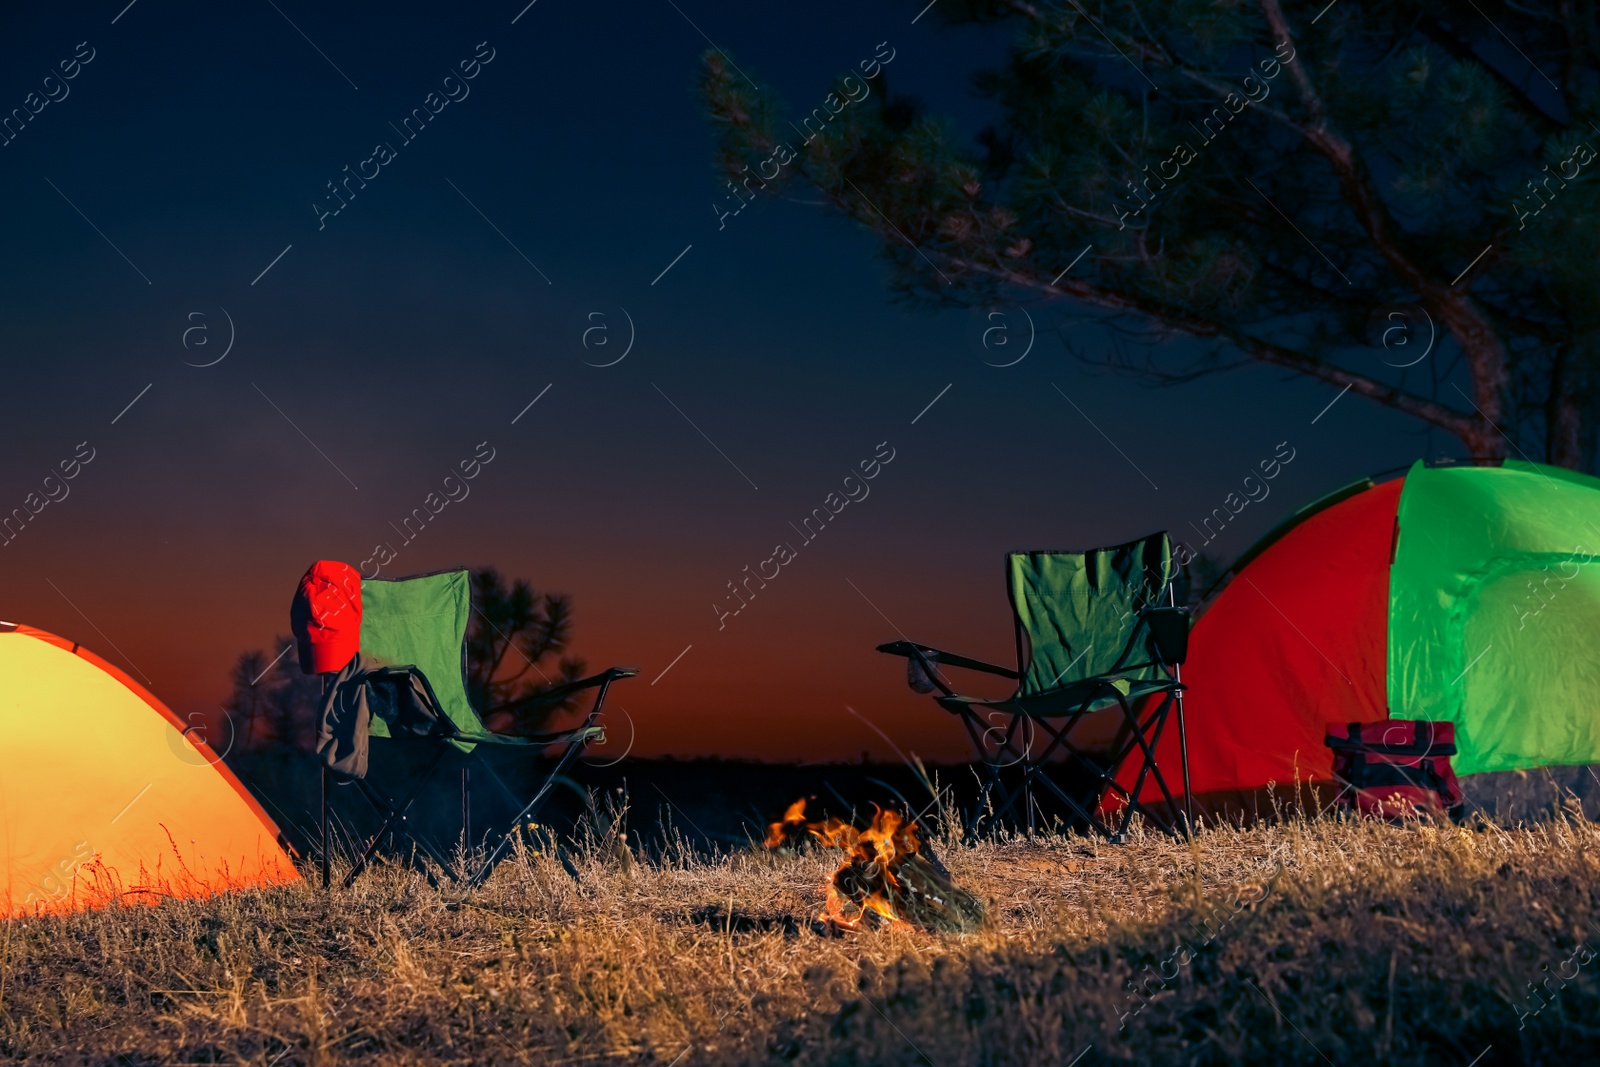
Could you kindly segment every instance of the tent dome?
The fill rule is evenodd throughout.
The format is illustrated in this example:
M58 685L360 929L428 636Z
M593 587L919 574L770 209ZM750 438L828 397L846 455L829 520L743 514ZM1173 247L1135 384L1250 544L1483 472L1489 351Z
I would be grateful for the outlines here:
M1413 466L1401 479L1358 482L1300 510L1235 563L1229 583L1206 604L1194 627L1184 677L1193 793L1216 807L1270 785L1332 780L1332 761L1324 739L1331 726L1388 719L1446 720L1456 725L1455 770L1461 775L1600 761L1600 479L1542 465L1509 460L1497 466ZM1160 742L1162 765L1177 766L1176 733L1168 730Z
M101 906L113 902L154 902L168 896L191 897L243 886L292 881L300 877L281 846L275 825L199 734L124 673L75 643L31 627L0 623L0 915L31 914Z

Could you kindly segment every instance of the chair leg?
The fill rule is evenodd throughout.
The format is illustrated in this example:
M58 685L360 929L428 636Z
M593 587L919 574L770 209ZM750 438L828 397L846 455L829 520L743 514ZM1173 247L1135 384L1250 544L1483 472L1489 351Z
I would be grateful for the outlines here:
M1127 744L1117 763L1134 751L1135 744L1141 749L1144 757L1132 792L1116 787L1126 798L1128 802L1123 821L1125 825L1130 822L1134 810L1139 810L1166 832L1177 835L1180 814L1178 805L1156 758L1155 751L1174 703L1179 707L1180 746L1186 746L1181 715L1181 688L1168 691L1145 723L1138 723L1130 709L1124 709L1133 722L1133 744ZM1138 799L1147 778L1154 780L1164 799L1171 822L1158 816ZM1186 747L1179 757L1186 778L1187 772ZM1192 821L1192 816L1184 824L1183 834L1187 839Z
M1027 787L1036 728L1032 719L1022 715L1012 714L991 759L976 735L974 741L978 755L986 770L986 781L980 804L988 803L991 796L998 795L998 805L992 819L997 824L1015 807L1019 799L1031 800ZM1012 766L1021 767L1022 782L1014 789L1006 785L1002 773ZM1016 759L1008 763L1004 758L1015 753ZM1026 736L1018 748L1018 735ZM974 732L969 725L969 734Z
M1173 694L1169 692L1151 713L1147 722L1141 723L1131 705L1119 700L1129 723L1134 744L1127 746L1126 752L1131 754L1135 745L1143 752L1143 758L1133 788L1127 795L1127 803L1121 817L1119 833L1125 831L1135 812L1143 813L1165 832L1176 833L1176 827L1158 816L1139 800L1145 781L1152 777L1166 801L1173 823L1177 821L1177 807L1156 759L1155 750L1173 701Z
M1151 724L1154 728L1151 733L1150 748L1152 755L1151 774L1162 794L1170 817L1170 823L1165 826L1168 832L1177 837L1180 814L1180 809L1161 769L1153 754L1168 723L1168 718L1177 702L1178 692L1168 693ZM1183 832L1186 839L1188 832L1186 827Z
M1032 791L1033 767L1025 762L1024 767L1023 794L1026 813L1026 835L1031 839L1034 834L1035 824L1033 795Z
M983 811L994 802L991 798L998 792L1003 792L999 778L999 770L989 758L981 740L987 730L979 728L981 724L976 715L968 708L958 713L971 742L976 758L984 771L976 807L967 827L968 836L974 835Z
M519 832L524 823L535 814L549 792L566 767L588 748L587 739L569 744L533 798L518 812L511 825L512 832ZM485 879L494 865L510 846L513 837L508 833L502 837L490 854L474 873L467 879L465 889L469 893ZM599 720L611 682L609 678L600 684L593 704L580 729L586 730Z
M1059 749L1077 758L1096 779L1104 781L1108 773L1094 761L1075 748L1068 739L1069 734L1085 713L1080 711L1069 717L1059 730L1042 720L1038 721L1036 728L1044 730L1051 738L1050 743L1039 753L1038 757L1025 767L1026 783L1030 784L1036 778L1039 784L1059 799L1077 817L1083 820L1091 829L1114 842L1118 840L1118 833L1109 828L1052 779L1045 770L1046 761ZM1030 803L1036 803L1029 796Z
M1057 749L1065 747L1069 752L1076 752L1064 739L1082 715L1078 713L1070 717L1063 729L1058 731L1045 722L1018 715L1017 721L1026 719L1025 728L1030 737L1019 752L1023 778L1016 790L1007 790L1005 802L996 814L996 822L1011 811L1019 799L1024 801L1028 809L1027 817L1031 834L1033 813L1036 803L1032 794L1032 780L1036 777L1051 791L1058 795L1078 816L1088 818L1083 809L1044 773L1044 765ZM1035 756L1033 749L1038 729L1043 729L1053 740ZM1002 751L1010 748L1009 739Z
M330 886L331 877L329 829L330 782L328 766L319 759L321 802L320 832L322 888L326 891ZM325 699L333 685L333 675L325 673L321 677L322 694Z
M971 712L962 712L959 716L973 746L976 758L985 768L976 808L973 813L973 817L969 820L967 830L970 835L975 825L986 805L992 789L992 773L989 769L982 748L980 737L973 724Z
M1178 686L1176 695L1177 705L1176 709L1179 737L1181 766L1185 806L1185 838L1191 838L1193 831L1193 795L1191 782L1181 675L1181 667L1176 667L1175 676Z
M964 724L988 773L983 799L997 791L1003 799L994 814L996 824L1010 816L1020 800L1026 811L1025 830L1031 837L1037 828L1036 784L1059 799L1076 816L1113 843L1122 840L1136 811L1144 815L1162 832L1189 837L1192 831L1193 815L1181 678L1169 689L1143 722L1134 704L1117 692L1113 694L1124 717L1106 767L1080 750L1067 738L1087 712L1088 704L1064 716L1059 730L1045 720L1014 714L999 744L996 759L990 759L970 716L963 714ZM1046 770L1047 761L1059 748L1072 755L1104 789L1111 789L1123 799L1124 810L1110 822L1103 821L1054 781ZM1177 709L1184 801L1182 813L1156 758L1156 749L1175 702ZM1018 724L1025 717L1030 728L1043 729L1051 739L1041 752L1034 753L1032 737L1020 750L1015 746ZM1018 755L1023 780L1010 790L999 778L999 760L1013 751ZM1153 780L1165 801L1171 819L1162 817L1138 799L1147 781ZM1116 770L1136 751L1142 758L1132 792L1116 783Z
M1116 837L1105 825L1068 793L1041 771L1036 771L1041 784L1052 793L1071 810L1073 814L1082 819L1093 829L1114 842Z
M389 806L386 801L380 805L381 797L376 795L377 790L363 778L357 781L374 805L389 809L388 817L377 833L372 837L362 855L343 881L342 885L348 888L365 868L384 837L399 823L403 822L406 813L423 789L430 781L434 771L449 750L447 746L440 744L440 750L433 760L416 780L416 784L398 806ZM408 831L404 831L407 838L421 845L439 863L438 857L431 848L417 841ZM441 863L442 867L448 868L448 864Z
M1041 719L1040 726L1051 736L1051 742L1038 757L1029 760L1025 769L1024 789L1031 787L1035 778L1094 830L1114 843L1122 840L1135 811L1145 814L1159 828L1169 833L1177 834L1177 805L1155 759L1154 750L1173 702L1173 693L1168 694L1142 723L1133 706L1117 693L1115 697L1125 719L1119 734L1122 740L1112 753L1106 768L1073 746L1067 738L1085 711L1067 716L1059 730ZM1094 778L1124 798L1124 810L1109 825L1093 815L1054 782L1044 768L1044 764L1057 749L1063 749L1078 759ZM1146 780L1153 777L1173 814L1170 823L1137 800ZM1136 750L1144 757L1132 793L1115 783L1115 770ZM1030 789L1026 798L1031 806L1032 798ZM1014 799L1007 804L1006 811L1014 805Z
M473 875L467 879L467 893L481 885L494 865L510 846L512 834L521 830L526 821L536 814L557 778L578 755L589 746L589 742L579 742L567 748L539 789L512 821L512 833L506 833Z
M329 771L326 765L319 762L320 772L321 802L320 807L321 814L320 824L321 874L322 886L325 891L330 887L331 878L329 830L329 817L330 793Z
M463 857L471 849L470 806L470 768L464 765L461 769L461 819L462 823L461 846Z
M416 853L420 851L429 858L454 881L459 881L458 876L452 871L450 862L424 838L419 837L410 830L408 810L411 803L427 785L431 778L425 776L415 789L414 793L399 808L395 808L370 782L358 779L357 784L380 816L385 816L387 821L374 840L379 844L386 833L395 838L397 844L405 843L411 846L413 861ZM423 868L430 884L437 888L438 884L431 871Z
M556 780L570 763L588 747L585 740L569 746L545 780L535 795L518 813L512 821L511 832L504 835L490 854L474 873L466 881L466 888L468 892L477 887L510 845L513 833L517 832L537 812Z

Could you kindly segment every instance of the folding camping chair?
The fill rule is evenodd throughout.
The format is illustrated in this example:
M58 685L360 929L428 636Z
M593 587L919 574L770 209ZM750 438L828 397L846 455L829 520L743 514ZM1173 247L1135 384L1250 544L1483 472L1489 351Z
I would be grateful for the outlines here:
M1008 558L1009 593L1015 616L1019 668L1015 670L904 640L881 645L877 651L908 658L908 684L961 718L986 772L981 801L995 804L995 820L1006 818L1022 803L1029 832L1034 828L1035 786L1057 797L1072 813L1112 841L1120 841L1136 812L1165 832L1178 833L1178 807L1155 753L1170 712L1176 707L1184 801L1183 834L1193 822L1180 666L1187 656L1188 610L1175 606L1171 544L1165 531L1128 544L1081 553L1041 552L1011 554ZM940 667L968 669L1018 680L1014 695L997 701L959 694L941 674ZM1091 751L1073 732L1091 713L1121 709L1115 736L1103 750ZM1048 773L1047 762L1060 753L1093 782L1099 803L1065 788ZM1147 781L1153 781L1164 803L1164 812L1139 800ZM1118 782L1117 773L1131 756L1138 761L1131 790ZM1014 785L1007 786L1004 772L1013 768ZM984 739L996 739L991 752Z
M576 729L544 734L510 735L490 731L468 697L465 685L465 640L471 607L469 573L463 569L395 580L365 579L361 583L360 653L396 665L382 674L410 674L420 682L428 708L392 725L374 714L367 731L371 738L418 737L434 744L438 750L399 800L386 796L363 776L353 780L384 820L343 882L348 887L365 868L386 835L392 834L423 852L455 880L450 863L408 826L407 813L423 790L449 759L461 765L463 834L468 834L468 770L478 745L515 746L536 749L565 746L531 800L508 822L495 849L465 882L468 890L478 885L511 843L514 832L533 817L562 773L592 743L605 740L599 720L611 682L637 674L636 668L613 667L593 676L545 691L526 701L484 710L484 715L527 705L554 701L589 688L597 689L593 705ZM324 765L321 824L323 885L330 883L329 848L330 770ZM480 760L482 768L498 780L491 766ZM334 685L333 676L327 675L324 684Z

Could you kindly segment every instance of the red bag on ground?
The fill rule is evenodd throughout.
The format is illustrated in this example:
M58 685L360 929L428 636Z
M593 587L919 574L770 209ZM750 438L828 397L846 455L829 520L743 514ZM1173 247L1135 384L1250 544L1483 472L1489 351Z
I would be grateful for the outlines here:
M344 668L360 649L361 579L355 568L339 561L319 560L312 565L301 579L291 607L291 626L295 636L300 667L305 674L336 672Z
M1411 817L1460 819L1464 798L1449 759L1456 754L1453 723L1444 722L1390 720L1346 725L1344 735L1328 734L1325 742L1332 751L1334 776L1340 788L1338 802L1367 816L1395 820Z

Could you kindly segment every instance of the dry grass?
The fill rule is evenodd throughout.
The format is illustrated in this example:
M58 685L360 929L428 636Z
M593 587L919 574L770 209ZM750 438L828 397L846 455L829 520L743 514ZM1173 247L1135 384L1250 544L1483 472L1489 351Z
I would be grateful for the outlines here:
M1583 967L1546 1009L1518 1024L1528 982L1550 980L1585 938L1597 942L1600 829L1581 821L1473 830L1299 819L1250 829L1208 829L1192 846L1150 836L1117 847L1078 837L942 845L940 855L959 883L990 902L987 927L967 936L879 931L830 937L813 922L835 853L777 856L747 850L706 860L674 850L648 858L601 839L558 859L530 852L509 860L465 903L398 865L376 868L349 890L325 894L313 884L13 923L0 932L0 1057L97 1064L610 1063L1068 1064L1155 1063L1461 1064L1530 1063L1580 1063L1596 1045L1597 966ZM1142 977L1149 1004L1124 1019L1140 1001L1126 986Z

